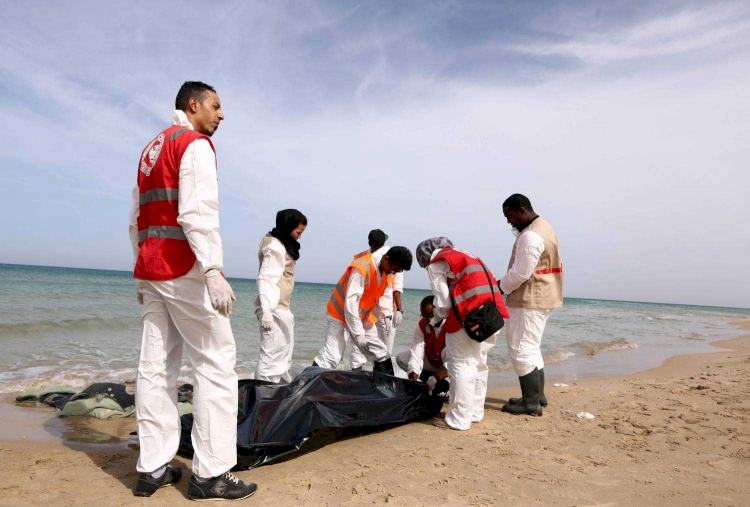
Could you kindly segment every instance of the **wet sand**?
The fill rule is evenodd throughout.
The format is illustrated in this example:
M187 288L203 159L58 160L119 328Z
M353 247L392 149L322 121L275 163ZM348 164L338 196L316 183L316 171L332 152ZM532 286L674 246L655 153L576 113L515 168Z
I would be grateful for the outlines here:
M467 433L437 429L427 421L340 441L283 463L237 473L240 478L259 483L259 493L238 505L366 505L386 503L400 505L486 505L637 506L690 505L743 506L750 495L750 336L714 343L718 352L672 357L658 368L622 377L571 381L559 377L550 364L546 391L550 404L541 418L513 416L492 410ZM127 434L135 428L133 419L101 421L84 418L57 419L53 408L15 406L7 396L0 407L0 466L4 479L0 485L0 505L187 505L188 471L176 488L165 488L147 500L133 497L138 442ZM493 390L486 401L488 409L497 409L516 389ZM173 463L187 471L191 462L178 456ZM594 420L576 418L578 411L594 414ZM750 331L750 320L735 323ZM569 387L555 387L553 383L566 383Z

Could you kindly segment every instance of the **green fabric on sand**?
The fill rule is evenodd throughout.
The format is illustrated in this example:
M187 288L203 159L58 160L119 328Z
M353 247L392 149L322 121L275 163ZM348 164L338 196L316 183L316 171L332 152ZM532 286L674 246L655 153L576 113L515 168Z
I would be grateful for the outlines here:
M48 394L54 393L59 394L76 394L80 392L80 390L66 386L58 385L54 385L52 386L48 386L34 390L26 391L21 393L16 396L16 401L22 402L23 401L37 401L42 397Z
M83 399L71 401L66 404L57 417L84 416L94 417L99 419L120 418L134 416L136 407L130 406L123 409L118 403L110 398L97 396L93 398ZM193 405L190 403L178 403L178 412L179 416L185 415L193 412Z

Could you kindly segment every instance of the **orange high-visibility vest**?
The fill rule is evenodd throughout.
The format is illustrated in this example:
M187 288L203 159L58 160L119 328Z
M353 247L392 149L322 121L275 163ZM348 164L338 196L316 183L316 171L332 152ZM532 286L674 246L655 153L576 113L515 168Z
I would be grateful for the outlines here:
M377 316L373 312L380 298L383 294L388 284L389 277L384 275L378 284L378 273L371 254L367 251L357 256L346 270L333 290L332 295L327 306L328 314L335 319L345 323L345 306L346 292L351 274L355 269L361 273L364 281L364 292L359 303L359 318L364 321L368 320L374 324L377 320Z
M386 288L392 286L395 280L395 274L389 274L387 275L388 281ZM366 255L371 255L371 252L368 250L365 251L355 255L353 259L357 259L362 257ZM396 306L395 299L392 305L392 312L396 312Z

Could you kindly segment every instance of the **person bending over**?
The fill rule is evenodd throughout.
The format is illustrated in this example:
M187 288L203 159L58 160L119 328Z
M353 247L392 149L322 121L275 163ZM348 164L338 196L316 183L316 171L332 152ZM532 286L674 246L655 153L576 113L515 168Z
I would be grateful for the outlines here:
M403 291L403 272L390 275L388 284L378 303L379 310L376 314L377 320L375 324L380 338L385 342L389 356L392 352L396 330L401 321L403 314L401 299ZM385 244L389 236L379 229L374 229L368 235L369 250L356 255L355 258L383 249L387 251L390 247ZM350 361L352 370L362 370L366 360L365 356L352 341Z
M424 241L417 246L416 255L419 265L427 270L435 300L433 324L438 320L445 319L445 361L450 380L449 403L445 419L433 422L438 427L459 430L469 430L472 423L483 420L488 377L487 354L494 345L499 330L481 342L471 339L462 324L470 313L489 303L494 304L501 315L508 316L499 292L495 287L496 280L479 258L470 253L455 248L447 237L435 237Z
M389 275L410 270L412 262L412 254L405 247L397 246L385 251L381 249L354 259L348 267L333 290L332 295L327 306L327 321L325 335L325 344L313 362L313 366L334 369L338 367L345 351L347 340L350 335L368 360L373 362L373 370L393 375L393 365L385 343L379 336L375 326L377 319L375 312L379 311L378 302L382 296L388 283Z

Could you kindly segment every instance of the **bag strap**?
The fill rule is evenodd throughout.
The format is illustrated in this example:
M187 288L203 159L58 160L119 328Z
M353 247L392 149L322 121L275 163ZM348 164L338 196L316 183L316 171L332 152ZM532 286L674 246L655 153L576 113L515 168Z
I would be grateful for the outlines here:
M482 267L484 271L491 289L493 303L496 307L497 305L494 290L494 286L492 282L487 269L485 265L478 256L477 259ZM451 299L451 303L452 309L458 321L463 328L464 323L461 319L456 307L452 294L451 295L449 291L449 296Z

